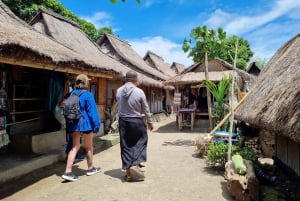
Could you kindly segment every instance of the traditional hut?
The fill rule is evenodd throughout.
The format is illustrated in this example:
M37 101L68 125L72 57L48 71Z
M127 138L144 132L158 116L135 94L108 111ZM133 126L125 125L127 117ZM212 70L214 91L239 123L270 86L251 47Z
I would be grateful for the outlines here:
M182 64L175 62L173 62L170 67L176 74L180 74L181 72L185 70L185 66Z
M256 62L251 62L248 67L246 71L250 74L256 76L258 76L260 74L261 70L256 64Z
M172 77L176 75L176 72L170 68L170 65L164 61L164 59L153 52L149 51L147 51L147 52L143 58L146 63L150 66L156 69L169 76L170 77ZM163 98L164 96L163 106L164 110L171 114L172 110L172 102L173 98L174 90L166 90L164 91L163 92Z
M56 107L63 95L64 91L64 75L67 73L95 75L95 77L112 78L119 73L114 69L99 65L93 61L73 51L50 38L40 33L14 15L7 6L0 1L0 52L1 108L6 105L6 110L3 117L6 121L5 127L11 141L9 149L16 152L20 152L24 153L29 152L42 153L60 147L65 141L62 126L58 120L60 115Z
M264 133L268 132L274 135L275 141L275 153L272 154L278 163L276 164L283 164L298 176L300 175L300 67L300 33L282 46L275 54L267 64L257 79L254 85L245 100L238 109L235 114L235 119L246 122L252 126L260 129L260 137L261 141L265 141Z
M110 79L103 78L93 79L91 83L91 90L94 94L103 122L111 123L111 121L105 121L112 118L109 115L115 101L114 97L116 89L122 85L124 74L131 69L129 68L118 61L103 53L100 49L98 45L94 42L80 29L79 25L55 13L42 9L40 9L36 15L32 19L29 23L35 28L44 34L49 36L85 57L93 61L98 65L113 69L121 73L119 76L115 76ZM149 86L163 87L162 83L152 78L139 73L139 76L142 81L141 84L145 86ZM104 125L106 128L108 125Z
M146 77L149 77L157 81L165 81L170 77L155 69L148 65L132 48L129 43L115 36L105 33L97 42L103 52L108 55L114 58L121 63L138 72ZM155 115L155 113L159 115L164 112L163 105L163 95L164 87L150 86L140 86L144 90L148 100L151 112Z
M167 84L171 84L175 86L177 92L181 92L183 96L189 96L191 88L194 88L205 80L205 64L200 62L201 63L196 63L187 68L179 74L171 78L163 83ZM232 65L219 58L214 59L209 61L208 64L208 69L209 79L215 82L219 82L224 76L234 75L233 74L235 70L237 74L237 79L240 87L242 91L246 81L253 82L254 77L250 75L244 71L238 69L234 69ZM198 92L197 92L199 96L206 96L205 88L200 88ZM200 112L207 112L207 106L201 108L197 108L201 110ZM182 107L188 107L189 103L182 103ZM199 106L207 101L204 100L199 102Z
M151 51L147 51L147 52L143 58L146 63L150 66L156 69L169 76L170 77L172 77L176 75L176 73L171 69L169 64L164 61L164 59L153 52Z
M205 87L198 87L206 79L205 74L205 63L201 63L196 63L187 68L182 72L166 81L165 84L170 84L175 86L176 93L179 94L180 100L179 102L176 102L177 106L177 110L180 108L190 108L192 107L196 109L195 116L196 119L208 119L207 93ZM241 90L243 90L244 85L246 81L250 82L250 81L254 80L254 77L246 72L238 69L234 69L234 67L228 63L221 59L217 58L209 61L208 64L208 68L209 80L217 83L225 76L234 75L234 72L236 72L236 79Z

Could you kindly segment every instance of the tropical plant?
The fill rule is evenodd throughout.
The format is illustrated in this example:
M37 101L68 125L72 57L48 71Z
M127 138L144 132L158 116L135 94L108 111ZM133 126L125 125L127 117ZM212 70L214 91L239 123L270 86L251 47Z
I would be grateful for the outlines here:
M224 104L229 101L228 100L229 88L231 83L232 77L230 76L225 76L220 80L221 81L217 84L210 80L205 80L202 86L205 86L209 92L213 95L215 102L214 106L212 108L212 116L214 120L215 124L219 123L223 118L229 111L228 107ZM223 125L223 130L227 130L226 128L228 125L228 123Z

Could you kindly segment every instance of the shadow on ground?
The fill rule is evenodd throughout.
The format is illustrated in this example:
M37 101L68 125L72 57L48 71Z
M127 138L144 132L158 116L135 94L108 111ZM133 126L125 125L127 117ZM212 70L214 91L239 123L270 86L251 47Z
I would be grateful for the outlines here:
M53 175L61 176L65 170L65 161L59 161L49 166L43 167L27 174L17 177L6 182L1 184L0 193L0 200L10 196L19 191L45 178ZM27 163L36 158L42 156L41 154L8 154L3 156L1 154L0 163L1 163L0 168L0 173L2 168L12 168L19 165L22 165L22 163ZM81 176L86 174L86 170L77 167L76 162L72 167L73 171L76 175ZM96 154L106 149L101 146L97 146L97 144L94 144L94 154ZM66 183L63 179L61 183Z
M2 185L0 189L0 200L5 198L39 181L47 177L54 175L56 175L60 177L63 172L64 172L64 167L65 169L64 163L60 162L62 163L57 163L50 166L44 167L37 170L17 178L15 178L5 183L5 185ZM74 165L73 167L75 172L80 175L80 174L84 170L78 169L78 165Z
M123 171L121 170L123 169L117 168L119 169L114 169L106 171L103 173L111 177L119 179L123 181L124 181L125 176L125 172Z
M191 146L195 146L195 141L193 140L185 140L180 139L170 142L167 141L163 143L163 146L184 146L186 147Z
M190 127L184 127L184 128L179 130L178 127L177 123L175 120L164 125L158 127L158 129L154 130L158 133L193 133L191 134L199 133L203 133L203 129L196 125L195 125L193 130L190 129Z

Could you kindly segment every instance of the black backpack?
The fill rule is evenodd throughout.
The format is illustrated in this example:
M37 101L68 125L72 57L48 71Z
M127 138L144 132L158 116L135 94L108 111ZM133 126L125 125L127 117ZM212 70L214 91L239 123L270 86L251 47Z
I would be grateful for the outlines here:
M66 123L74 123L78 122L82 115L80 111L79 101L79 97L87 90L82 90L79 94L71 93L69 97L64 101L63 112L64 118L65 116Z

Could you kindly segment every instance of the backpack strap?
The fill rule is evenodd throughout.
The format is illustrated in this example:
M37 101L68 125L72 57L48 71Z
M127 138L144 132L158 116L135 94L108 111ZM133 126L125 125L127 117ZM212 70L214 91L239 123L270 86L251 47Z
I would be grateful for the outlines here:
M81 90L79 94L78 92L78 94L73 92L72 94L73 94L79 97L85 92L88 90Z

